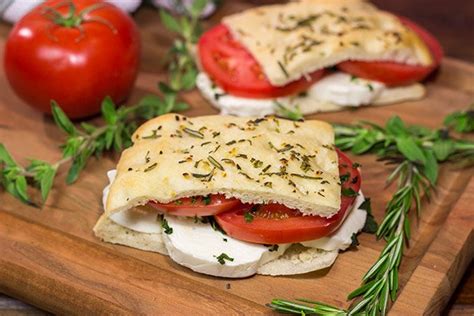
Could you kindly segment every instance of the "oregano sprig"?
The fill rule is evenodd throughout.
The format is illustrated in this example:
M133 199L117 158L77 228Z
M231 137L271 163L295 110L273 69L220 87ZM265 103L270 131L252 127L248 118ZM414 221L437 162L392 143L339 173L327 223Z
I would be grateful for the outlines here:
M376 235L378 239L384 239L386 243L379 257L363 277L361 285L347 296L349 300L354 300L347 310L316 301L301 299L294 301L275 299L267 306L281 313L329 315L385 315L390 303L396 300L399 289L399 269L405 248L408 244L411 236L409 214L413 208L419 216L422 196L429 196L436 184L439 169L438 164L447 161L469 165L474 161L474 142L450 137L448 129L432 130L419 126L406 126L399 117L392 117L384 127L370 122L362 122L354 124L335 125L336 145L343 150L350 150L357 155L371 153L379 156L379 160L395 166L387 181L387 185L397 182L397 189L386 206L384 219L377 229ZM461 117L457 114L448 117L444 122L453 122L453 117ZM464 132L469 124L461 123ZM448 126L459 126L447 123Z
M178 100L176 92L165 84L160 82L159 87L163 97L151 94L143 97L136 105L116 107L112 100L108 97L103 100L101 110L104 124L99 126L84 122L77 126L73 124L56 102L52 101L52 115L57 126L67 134L66 142L61 145L62 151L62 158L54 163L33 159L27 167L23 167L14 160L3 144L0 143L0 186L4 187L6 191L25 203L34 204L28 193L28 184L38 187L41 191L42 203L46 201L58 170L60 166L71 163L66 179L67 184L75 183L91 156L100 157L104 151L112 151L119 152L131 145L131 137L140 122L166 113L182 111L188 108L187 104Z
M184 8L186 15L179 17L174 17L169 13L161 8L160 13L160 17L163 24L167 29L177 34L179 38L175 39L168 55L169 59L168 70L170 87L176 91L181 90L188 90L194 88L198 71L195 61L194 51L194 46L197 42L202 32L202 28L199 22L199 18L209 0L195 0L188 9Z

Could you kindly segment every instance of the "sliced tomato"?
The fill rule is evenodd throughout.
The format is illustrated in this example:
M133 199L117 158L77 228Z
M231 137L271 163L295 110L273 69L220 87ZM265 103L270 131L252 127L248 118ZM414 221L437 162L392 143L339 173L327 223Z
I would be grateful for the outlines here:
M276 87L271 84L264 74L260 66L252 55L245 49L243 45L233 38L228 28L222 24L218 24L203 34L200 39L198 44L198 48L200 59L202 66L206 72L218 86L230 94L243 97L252 98L272 98L291 95L306 91L311 85L323 76L324 70L315 71L306 77L292 82L284 86Z
M390 86L396 86L409 84L414 82L418 82L424 79L433 71L438 67L443 56L443 51L441 45L437 39L428 31L414 22L404 17L399 17L402 23L418 34L428 47L432 54L433 60L433 64L429 66L420 66L391 62L382 62L346 61L338 64L338 68L347 73L363 78L382 82Z
M219 194L215 194L207 197L197 196L199 197L183 198L165 204L152 201L148 202L148 204L163 213L171 214L177 216L208 216L217 214L237 208L242 204L239 200L234 198L228 199L223 195Z
M326 218L318 216L303 216L301 212L287 207L280 204L254 205L242 205L239 209L221 213L216 216L217 222L228 235L237 239L253 243L268 244L275 244L299 242L317 239L328 235L337 229L343 221L355 199L355 196L347 196L348 192L359 192L361 184L360 174L357 168L346 155L338 151L339 159L339 168L340 174L344 180L342 184L342 189L344 193L341 197L341 206L339 212L330 218Z

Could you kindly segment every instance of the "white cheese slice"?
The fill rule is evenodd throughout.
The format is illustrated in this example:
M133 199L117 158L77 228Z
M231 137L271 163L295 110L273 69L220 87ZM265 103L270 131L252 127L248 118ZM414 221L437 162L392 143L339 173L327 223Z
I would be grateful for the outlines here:
M219 231L213 229L210 224L205 224L198 222L191 218L178 217L165 215L168 224L173 230L171 234L163 234L163 238L170 257L176 262L197 272L216 276L238 278L249 276L255 274L259 266L282 255L289 245L280 245L277 250L272 251L272 247L256 244L249 243L237 240L223 234ZM224 259L220 264L218 260L220 256L224 254L233 260Z
M328 251L339 249L340 250L345 250L352 244L352 235L361 231L365 224L367 213L365 210L360 209L360 205L364 202L365 199L361 191L359 194L355 200L353 209L336 232L326 237L301 243L303 245L307 247L322 249Z
M324 77L309 88L308 92L308 97L323 101L331 102L338 105L356 107L372 103L386 88L384 84L380 82L354 77L343 72L337 72Z
M232 96L214 84L206 73L202 72L197 75L196 85L206 99L215 107L221 110L221 115L252 116L263 116L277 113L275 101L290 109L298 108L304 114L342 110L345 107L358 107L364 105L381 105L410 100L415 100L424 96L425 92L423 85L416 83L408 86L392 87L387 87L380 82L353 77L347 73L337 72L326 76L314 84L303 94L296 96L283 97L272 99L256 99Z
M144 211L139 209L132 209L128 210L125 210L121 212L112 214L109 218L115 223L135 231L145 233L154 233L161 234L162 229L161 226L161 222L158 218L158 212L149 210ZM109 180L109 184L104 188L103 193L102 201L105 208L106 201L111 183L114 181L116 174L116 169L107 172L107 176Z

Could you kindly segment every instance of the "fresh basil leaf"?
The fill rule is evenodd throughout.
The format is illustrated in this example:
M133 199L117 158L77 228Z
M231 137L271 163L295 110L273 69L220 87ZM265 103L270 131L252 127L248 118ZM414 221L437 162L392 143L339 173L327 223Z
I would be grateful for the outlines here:
M59 106L56 101L52 100L51 101L51 109L54 121L55 121L56 125L57 125L69 135L73 136L77 134L77 131L75 127L68 117L66 115Z
M178 33L181 33L181 29L180 25L176 19L173 16L163 9L162 8L159 12L160 17L161 21L165 27L171 31Z
M396 138L396 144L398 149L408 160L416 162L419 162L423 164L426 164L426 158L422 150L419 146L414 140L411 136L402 136Z

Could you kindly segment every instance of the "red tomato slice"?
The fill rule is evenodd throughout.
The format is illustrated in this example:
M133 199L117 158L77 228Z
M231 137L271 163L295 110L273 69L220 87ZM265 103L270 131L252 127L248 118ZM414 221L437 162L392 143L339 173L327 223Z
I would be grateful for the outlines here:
M201 196L189 198L184 198L168 203L164 204L151 201L147 204L164 213L171 214L177 216L208 216L231 210L239 207L242 203L237 199L232 198L227 200L224 195L218 194L203 197Z
M253 243L268 244L293 243L317 239L326 236L336 230L348 214L348 210L355 200L355 196L341 195L341 210L330 218L326 218L318 216L304 216L298 211L279 204L273 204L263 205L254 210L256 206L246 204L241 206L238 210L233 210L216 215L217 222L228 235L237 239ZM347 175L347 180L342 183L342 190L347 190L351 189L355 192L359 191L361 184L360 173L350 160L346 155L338 151L339 159L339 166L340 176ZM253 219L249 221L249 213L246 220L246 212L250 212Z
M443 56L443 51L441 45L435 37L428 31L409 19L404 17L399 17L403 24L404 24L418 34L431 51L434 61L431 66L417 66L391 62L384 62L344 61L337 66L343 71L362 78L379 81L391 86L405 85L410 83L422 81L433 71L438 67Z
M228 28L222 24L219 24L203 34L199 40L198 47L201 64L204 69L214 82L227 92L235 96L251 98L272 98L291 95L305 91L315 82L323 76L325 70L320 70L309 74L308 78L302 78L280 87L274 87L265 76L260 66L251 54L237 41L232 36Z

